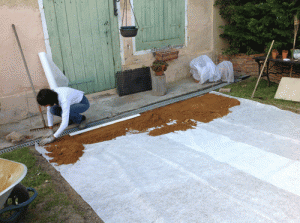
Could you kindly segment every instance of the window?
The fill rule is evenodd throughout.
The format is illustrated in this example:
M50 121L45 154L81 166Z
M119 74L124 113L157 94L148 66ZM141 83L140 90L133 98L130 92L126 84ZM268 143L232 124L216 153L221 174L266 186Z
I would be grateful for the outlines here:
M154 48L161 48L170 45L172 46L177 45L183 45L185 38L185 0L134 0L134 10L139 28L138 34L135 39L136 41L136 51L146 50Z

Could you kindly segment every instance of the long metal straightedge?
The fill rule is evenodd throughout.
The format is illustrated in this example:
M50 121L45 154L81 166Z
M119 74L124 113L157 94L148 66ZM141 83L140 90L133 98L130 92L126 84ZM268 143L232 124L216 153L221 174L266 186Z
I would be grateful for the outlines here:
M86 128L88 128L92 127L106 123L115 121L119 119L124 118L142 113L151 110L181 101L185 100L205 94L209 92L223 87L229 85L229 83L222 83L212 87L210 86L207 87L199 91L192 92L187 94L172 98L162 101L147 105L138 109L133 110L122 113L113 117L107 118L91 123L87 124ZM41 138L40 138L33 140L17 145L0 150L0 155L4 153L10 152L14 150L26 147L33 146L41 140ZM61 136L67 135L73 132L79 131L79 130L76 126L75 128L69 129L63 132Z

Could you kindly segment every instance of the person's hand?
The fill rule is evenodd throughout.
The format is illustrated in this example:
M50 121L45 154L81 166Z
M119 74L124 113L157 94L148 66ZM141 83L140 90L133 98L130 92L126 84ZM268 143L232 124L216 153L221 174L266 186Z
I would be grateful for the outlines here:
M45 134L43 138L47 138L53 135L54 133L53 129L49 129L46 134Z
M54 141L55 139L55 138L53 135L46 138L43 138L39 143L40 146L43 146Z

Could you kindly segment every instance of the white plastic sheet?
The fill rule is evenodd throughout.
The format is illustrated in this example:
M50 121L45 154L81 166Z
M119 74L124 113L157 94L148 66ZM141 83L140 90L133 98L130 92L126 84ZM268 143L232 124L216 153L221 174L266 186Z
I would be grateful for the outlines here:
M212 60L206 55L203 55L196 58L191 61L190 66L191 70L190 71L192 74L194 79L198 81L201 84L205 83L207 81L212 82L220 80L221 78L219 74L219 73L214 72L216 71L216 66Z
M192 60L190 64L190 71L193 76L194 79L196 80L201 84L202 84L208 81L211 82L215 82L221 80L224 82L226 82L230 83L234 82L234 75L233 66L231 62L229 61L224 61L219 64L216 66L212 60L207 56L206 55L202 55Z
M40 52L39 55L40 60L46 76L48 82L51 89L59 87L68 87L69 81L67 78L56 65L52 60L49 55L44 52Z
M229 61L224 61L222 62L216 66L216 74L217 72L219 77L220 75L223 82L233 83L234 81L234 77L233 66L231 62Z

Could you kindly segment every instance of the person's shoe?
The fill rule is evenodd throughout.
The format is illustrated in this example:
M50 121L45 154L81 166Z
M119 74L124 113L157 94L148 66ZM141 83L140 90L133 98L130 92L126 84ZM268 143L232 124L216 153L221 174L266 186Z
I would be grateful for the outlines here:
M80 130L85 128L87 124L86 118L87 117L83 116L82 120L78 127L79 130L80 128Z

